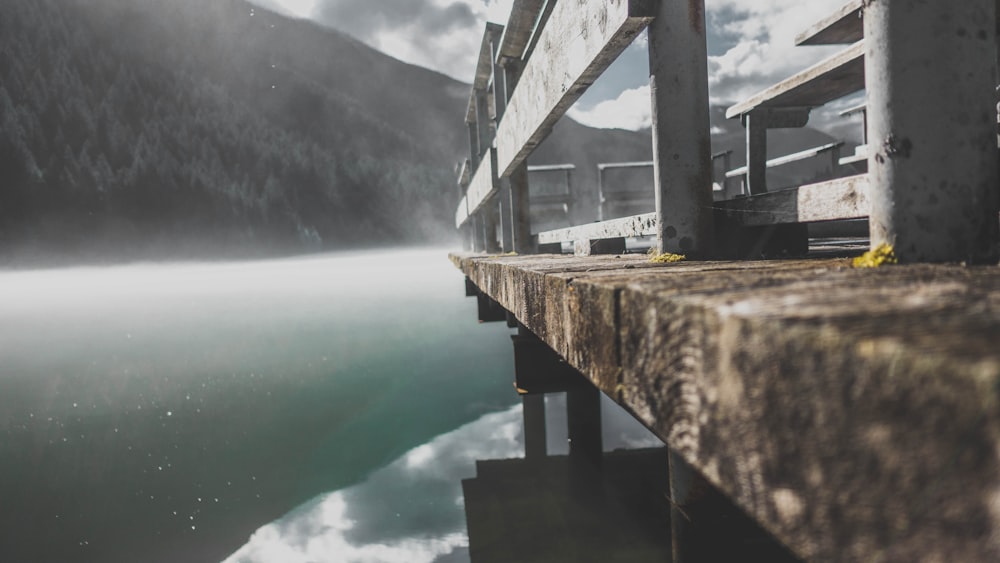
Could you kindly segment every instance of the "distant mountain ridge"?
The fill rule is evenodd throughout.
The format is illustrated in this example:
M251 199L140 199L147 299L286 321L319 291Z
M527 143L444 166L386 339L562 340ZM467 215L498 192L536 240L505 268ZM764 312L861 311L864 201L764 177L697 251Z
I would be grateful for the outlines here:
M397 61L337 32L272 14L240 0L154 2L150 0L10 0L0 26L0 244L42 252L114 254L128 256L207 254L237 250L278 252L392 242L424 241L446 236L455 201L453 164L464 155L461 118L467 87L443 75Z

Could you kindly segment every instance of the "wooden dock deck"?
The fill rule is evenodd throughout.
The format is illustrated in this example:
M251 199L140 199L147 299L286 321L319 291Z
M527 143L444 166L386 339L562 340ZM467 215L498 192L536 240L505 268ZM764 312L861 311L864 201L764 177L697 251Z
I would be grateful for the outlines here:
M462 193L454 218L471 253L451 256L480 300L482 320L509 320L520 332L514 340L517 386L526 393L525 419L544 417L535 394L566 386L572 445L582 457L600 458L600 440L588 437L600 412L597 393L578 373L633 414L669 445L672 562L719 561L711 549L740 535L721 517L723 501L709 507L699 495L715 495L743 511L801 558L810 561L1000 561L1000 153L997 149L997 2L989 0L950 3L915 0L851 1L803 31L802 43L851 43L840 52L729 108L745 129L746 165L729 170L733 147L712 147L705 1L581 0L573 3L514 0L508 23L487 26L465 118L470 140L469 160L457 180ZM544 230L532 225L528 159L553 126L644 28L650 64L652 180L644 194L627 190L635 215ZM840 141L768 156L768 130L805 127L813 110L864 89L865 101L842 114L863 113L864 145L840 159ZM843 258L786 259L808 254L816 236L857 236L902 265L857 271ZM830 162L787 186L767 186L767 169L820 156ZM655 252L693 259L673 264L652 264L643 256L622 254L634 237L652 237ZM526 456L544 451L544 440L526 432ZM743 560L776 560L741 551ZM556 255L565 246L572 246L575 257ZM649 163L599 163L604 168Z
M501 256L453 254L450 259L478 287L609 396L630 411L730 499L804 559L820 561L985 561L1000 559L1000 268L995 266L915 265L857 270L844 259L653 264L643 255L567 256L553 255Z

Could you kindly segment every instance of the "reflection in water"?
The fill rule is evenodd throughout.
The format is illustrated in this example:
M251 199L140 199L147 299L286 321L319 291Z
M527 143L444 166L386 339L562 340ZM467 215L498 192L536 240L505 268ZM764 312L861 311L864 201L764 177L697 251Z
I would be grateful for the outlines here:
M475 325L475 304L462 298L462 278L447 261L444 249L346 254L312 258L226 264L157 265L0 273L0 562L219 561L243 546L253 531L322 493L348 488L409 450L491 413L503 412L516 402L510 391L511 357L505 327Z
M504 412L493 413L411 450L358 485L320 496L257 531L248 543L227 560L231 562L349 563L353 562L408 563L456 563L470 561L466 519L470 499L463 495L463 481L475 476L482 460L510 460L497 463L517 465L525 461L522 406L516 406ZM603 403L606 443L613 448L650 446L659 442L608 399ZM548 403L549 426L556 429L550 437L559 435L567 424L563 398L556 396ZM651 491L634 483L630 493L646 495ZM540 475L521 472L527 486ZM630 456L630 452L614 452L611 457L624 460ZM554 461L563 471L569 467L558 458ZM630 466L613 461L612 466ZM506 483L496 483L503 492ZM656 452L659 472L663 470ZM515 541L505 537L504 543Z
M568 562L636 562L669 561L671 557L670 514L667 449L634 423L621 425L632 432L612 432L611 451L601 447L601 430L602 412L623 417L623 413L605 398L602 410L596 389L577 389L567 392L566 408L569 442L567 455L549 455L545 413L540 394L524 396L524 419L527 456L522 459L485 459L476 462L476 477L463 482L472 563L527 562L549 563ZM619 449L618 436L628 443L642 442L659 446L631 450Z

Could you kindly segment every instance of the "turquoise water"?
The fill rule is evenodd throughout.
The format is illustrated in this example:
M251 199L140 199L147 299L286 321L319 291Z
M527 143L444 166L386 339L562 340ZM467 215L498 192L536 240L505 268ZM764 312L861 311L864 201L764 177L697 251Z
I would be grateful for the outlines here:
M462 277L450 264L443 249L371 252L245 263L145 265L0 273L0 526L0 558L4 561L220 561L240 550L245 554L294 515L316 510L335 516L341 509L342 544L327 543L333 561L350 561L373 549L397 549L387 561L460 556L465 543L458 479L474 475L470 460L479 455L520 455L517 397L512 391L513 366L508 329L500 324L478 325L474 300L464 298ZM474 428L504 428L494 445L462 446L462 435L482 437ZM253 560L297 560L264 555Z

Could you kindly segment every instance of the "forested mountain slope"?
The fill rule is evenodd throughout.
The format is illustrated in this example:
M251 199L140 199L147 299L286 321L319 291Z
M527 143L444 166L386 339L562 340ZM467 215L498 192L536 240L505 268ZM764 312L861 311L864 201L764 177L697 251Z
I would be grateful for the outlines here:
M462 116L467 87L444 76L387 57L342 34L268 13L239 0L170 0L6 0L0 24L0 245L52 252L108 252L127 256L205 254L235 250L280 251L430 239L443 234L453 213L455 162L464 154Z

